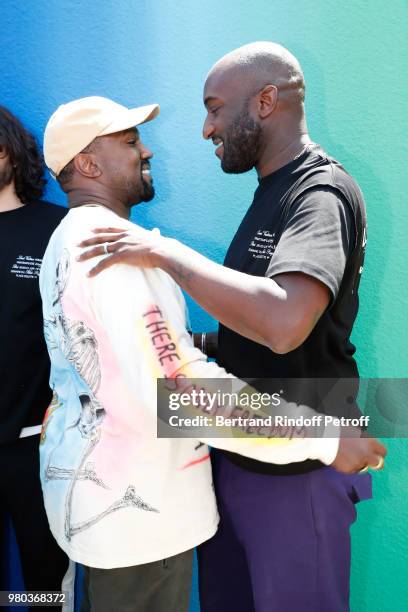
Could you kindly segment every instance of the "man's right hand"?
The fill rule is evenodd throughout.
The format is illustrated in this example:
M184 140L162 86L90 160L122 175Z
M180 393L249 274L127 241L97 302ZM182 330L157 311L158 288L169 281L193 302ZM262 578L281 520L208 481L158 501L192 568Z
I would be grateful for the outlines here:
M348 473L353 473L358 472L368 467L375 470L382 469L384 460L387 453L386 449L376 438L346 437L340 437L338 452L334 461L331 466L341 472Z

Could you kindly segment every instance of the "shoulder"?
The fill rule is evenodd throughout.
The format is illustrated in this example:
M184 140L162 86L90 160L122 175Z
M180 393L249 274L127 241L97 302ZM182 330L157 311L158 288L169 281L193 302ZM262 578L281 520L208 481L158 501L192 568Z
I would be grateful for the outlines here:
M289 217L300 208L315 209L315 210L332 208L341 211L345 211L344 215L365 220L365 206L363 196L357 182L347 171L342 164L328 154L318 146L312 149L299 168L296 180L292 187L288 204L286 209Z
M68 211L67 207L63 206L43 200L37 201L37 204L41 205L46 213L56 218L62 219L66 215Z
M35 200L28 204L32 210L35 216L40 216L44 219L48 218L50 222L54 221L58 223L64 218L68 211L66 207L55 204L45 200Z
M321 188L331 189L349 203L358 206L364 206L363 196L359 186L355 179L338 160L332 157L318 146L311 154L309 158L303 166L303 172L298 187L301 194L309 189L317 190Z

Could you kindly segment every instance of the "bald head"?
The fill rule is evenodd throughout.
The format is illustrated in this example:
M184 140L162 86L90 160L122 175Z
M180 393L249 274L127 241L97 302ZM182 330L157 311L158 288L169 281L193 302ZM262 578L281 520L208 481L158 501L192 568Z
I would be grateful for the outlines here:
M303 104L305 88L303 72L298 61L289 51L279 44L268 42L255 42L240 47L223 56L211 69L206 80L214 76L223 77L232 76L240 80L241 88L245 88L245 94L249 96L260 90L266 85L271 84L276 86L280 97L290 99L295 105L297 101Z
M203 137L212 140L217 147L216 154L220 159L222 169L229 173L241 173L255 167L261 176L288 161L301 150L302 146L309 140L304 109L304 77L298 61L290 52L280 45L269 42L257 42L246 45L234 50L223 57L211 68L206 80L203 94L204 102L207 112L203 127Z

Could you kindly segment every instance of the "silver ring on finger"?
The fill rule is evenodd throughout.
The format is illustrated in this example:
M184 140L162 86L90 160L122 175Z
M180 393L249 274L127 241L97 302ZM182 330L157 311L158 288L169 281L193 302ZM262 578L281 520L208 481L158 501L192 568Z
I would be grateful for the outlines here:
M109 255L109 251L108 249L109 243L104 243L103 247L104 253L104 254Z

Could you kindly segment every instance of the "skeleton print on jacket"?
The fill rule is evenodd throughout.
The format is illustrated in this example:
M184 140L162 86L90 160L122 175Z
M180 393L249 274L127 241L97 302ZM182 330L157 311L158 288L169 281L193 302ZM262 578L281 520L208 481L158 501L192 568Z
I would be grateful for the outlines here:
M78 244L96 225L128 224L103 207L93 206L71 210L53 235L44 258L40 281L43 305L45 335L51 361L50 384L54 392L53 401L44 419L41 448L41 474L46 508L53 533L60 545L72 559L87 565L104 568L125 566L162 559L192 547L211 536L217 526L217 513L213 493L208 448L194 440L156 439L156 379L186 366L192 361L207 366L203 356L192 346L185 328L185 308L179 289L160 271L143 272L124 266L94 279L87 277L88 264L77 262ZM152 343L150 332L160 317L164 317L176 357L161 360Z
M71 559L88 566L102 568L124 567L156 561L192 548L211 537L216 531L218 518L213 489L208 447L193 438L157 438L157 379L166 377L175 381L185 378L212 379L232 377L195 348L186 329L186 309L181 291L169 276L160 270L116 265L91 278L86 274L97 261L78 262L79 244L96 227L135 227L103 206L93 205L71 209L53 234L44 256L40 279L46 339L51 362L50 385L54 393L53 400L45 415L40 447L42 488L50 527L58 543ZM312 447L327 448L317 439L270 440L266 443L233 437L229 438L208 438L211 445L258 459L283 463L308 457L325 459L322 455L312 454Z

